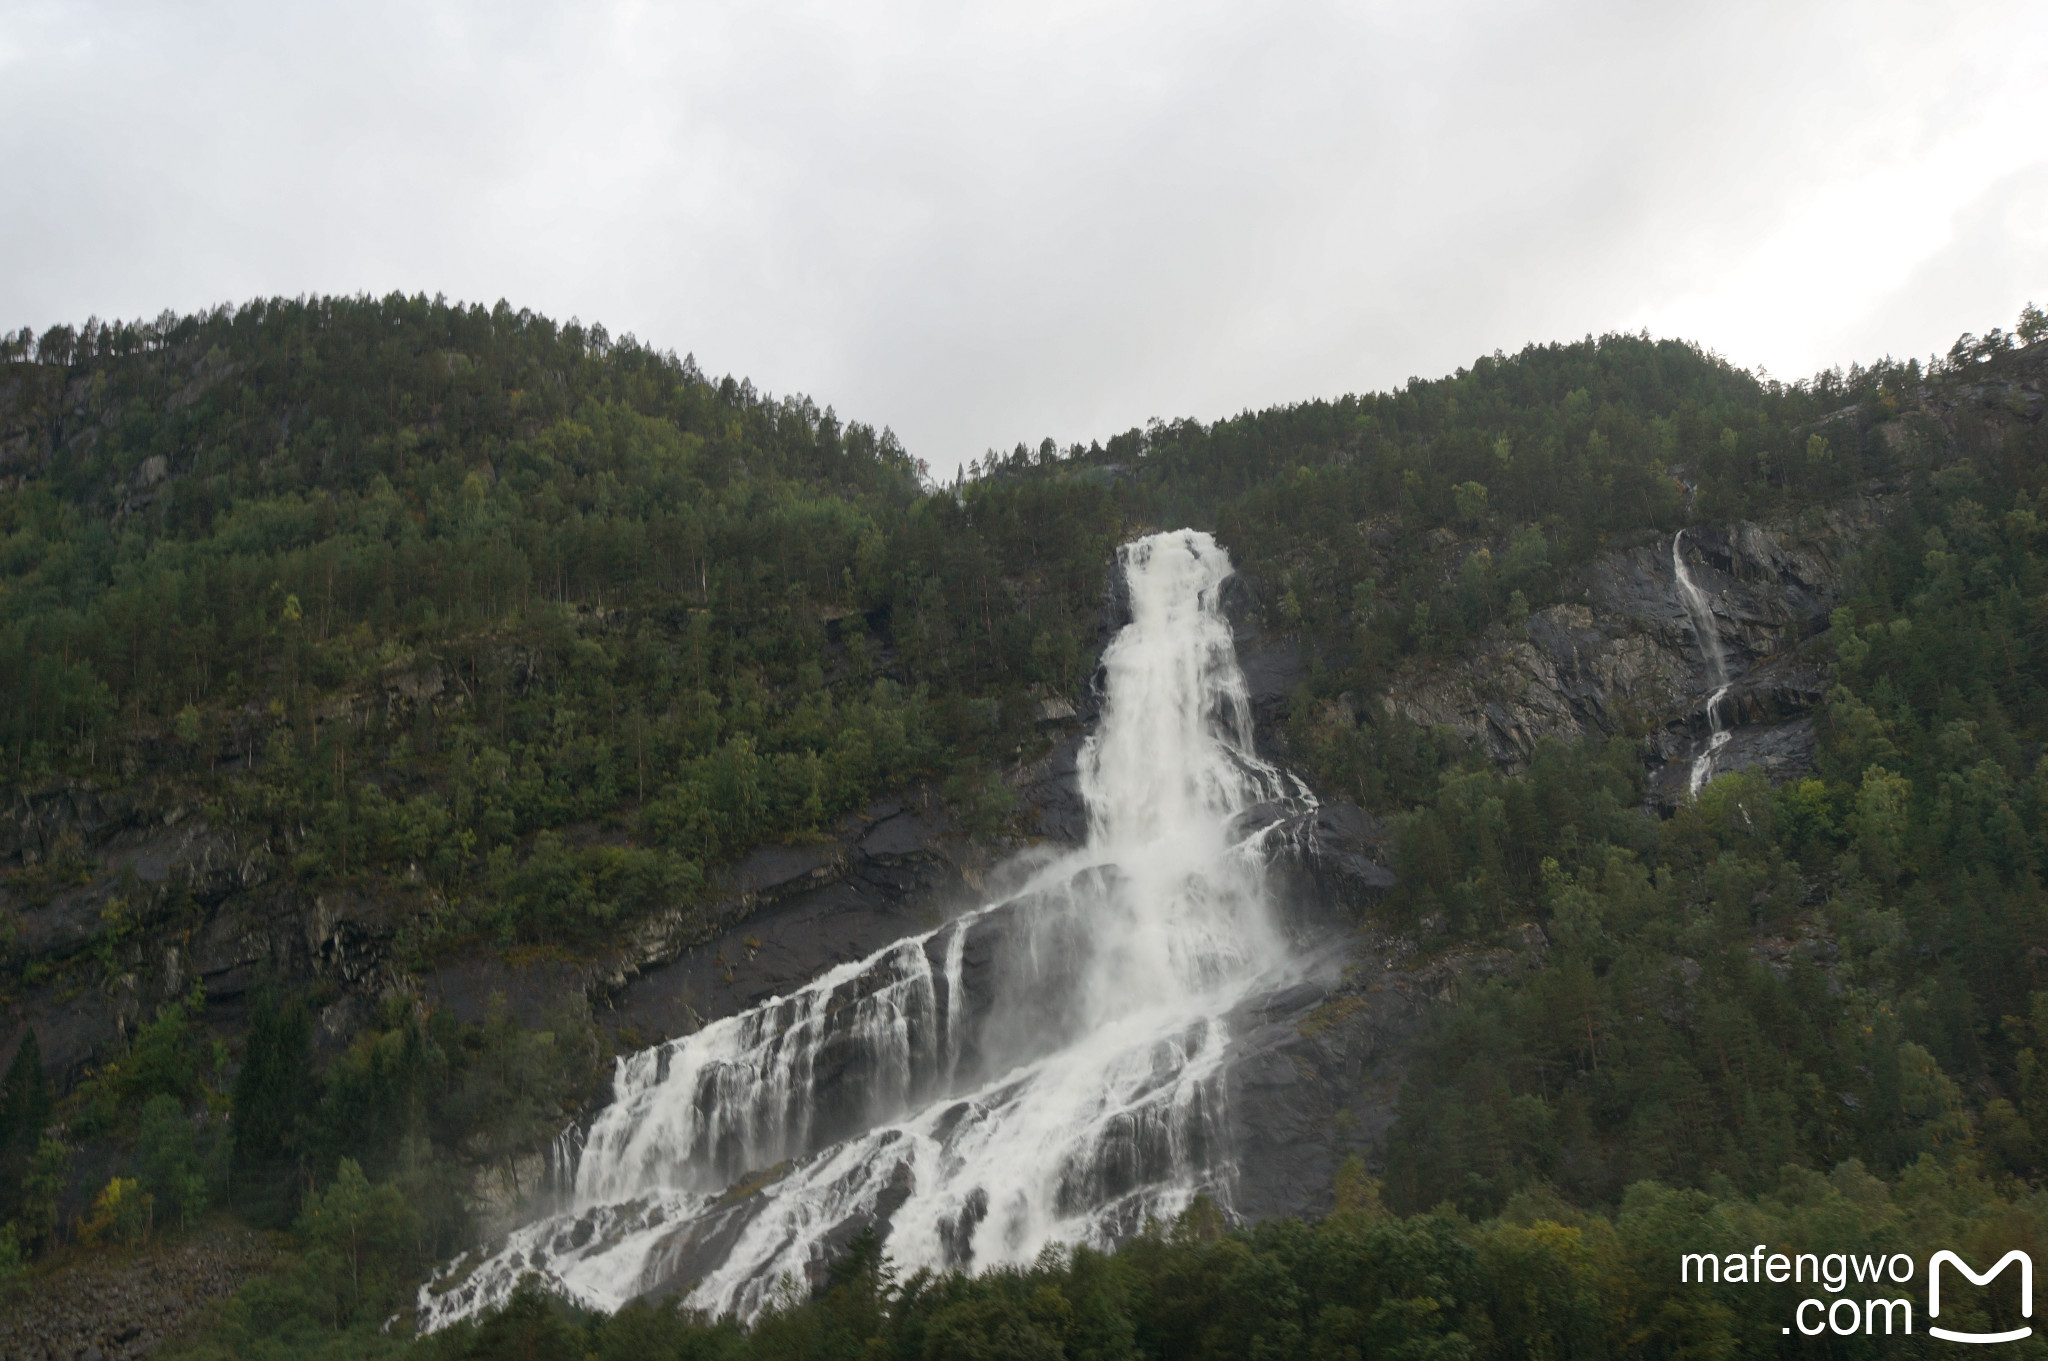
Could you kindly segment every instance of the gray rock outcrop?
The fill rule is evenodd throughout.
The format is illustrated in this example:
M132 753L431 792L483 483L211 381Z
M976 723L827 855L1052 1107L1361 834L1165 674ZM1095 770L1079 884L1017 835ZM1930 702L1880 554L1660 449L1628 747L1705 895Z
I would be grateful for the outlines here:
M1535 611L1519 627L1497 626L1461 657L1421 659L1400 671L1382 699L1385 708L1425 727L1446 727L1480 746L1505 768L1520 769L1543 738L1636 737L1645 740L1653 800L1669 804L1684 794L1687 770L1708 733L1705 703L1714 688L1693 623L1677 593L1669 536L1597 558L1578 574L1576 598ZM1714 763L1718 772L1757 768L1780 780L1810 769L1813 730L1806 714L1824 693L1824 664L1805 644L1823 630L1841 591L1843 563L1863 536L1883 522L1896 497L1876 490L1811 513L1797 522L1694 527L1683 538L1691 574L1707 597L1731 681L1720 712L1733 735Z

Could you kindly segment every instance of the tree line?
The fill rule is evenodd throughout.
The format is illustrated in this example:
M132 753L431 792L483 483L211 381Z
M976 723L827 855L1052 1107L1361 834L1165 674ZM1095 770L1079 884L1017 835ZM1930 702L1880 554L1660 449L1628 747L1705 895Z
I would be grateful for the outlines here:
M0 470L0 758L19 787L174 787L309 890L345 886L396 904L410 963L458 948L588 950L636 914L695 900L713 869L767 840L812 834L886 789L932 779L987 833L1004 830L991 772L1042 749L1036 702L1088 684L1113 544L1166 522L1213 526L1312 664L1289 731L1309 775L1398 819L1396 914L1432 948L1484 947L1538 924L1544 963L1463 992L1433 1026L1402 1097L1382 1188L1351 1168L1330 1222L1229 1232L1199 1215L1107 1257L1076 1252L1017 1274L896 1282L878 1249L752 1330L645 1308L606 1322L535 1299L422 1349L683 1355L1582 1354L1768 1344L1740 1297L1660 1292L1642 1228L1664 1213L1733 1233L1891 1214L1903 1236L2031 1222L2048 1139L2042 895L2040 426L1970 395L2040 361L2038 313L1928 365L1887 363L1790 386L1754 378L1693 347L1623 335L1487 358L1447 379L1214 422L1157 423L1088 448L1026 447L936 487L889 435L604 333L523 313L401 298L277 300L10 349ZM224 1213L293 1229L300 1256L222 1315L195 1355L356 1355L400 1347L376 1329L467 1229L471 1169L511 1169L557 1124L602 1055L584 1020L467 1025L398 995L330 1062L314 1061L305 996L277 986L235 1031L213 1030L203 996L172 997L81 1085L52 1093L26 1042L0 1102L1 1262L71 1235L116 1242ZM1906 490L1904 509L1862 553L1828 638L1836 660L1813 777L1781 787L1727 776L1668 821L1645 813L1632 745L1542 748L1525 776L1503 777L1456 741L1357 706L1350 724L1311 722L1327 701L1556 599L1579 562L1692 522L1817 505L1882 477ZM94 986L127 969L142 927L116 912L86 949L5 964L18 987ZM15 909L46 903L93 872L80 846L7 868ZM67 1222L70 1160L82 1146L113 1151L117 1173Z

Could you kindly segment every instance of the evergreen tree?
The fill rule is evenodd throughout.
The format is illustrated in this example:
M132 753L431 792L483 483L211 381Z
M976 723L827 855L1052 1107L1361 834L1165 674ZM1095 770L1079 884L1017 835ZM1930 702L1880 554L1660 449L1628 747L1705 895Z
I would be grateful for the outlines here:
M261 1222L283 1223L291 1218L304 1127L316 1103L316 1086L310 1050L310 1023L303 1005L294 1000L281 1006L267 988L259 993L252 1009L243 1062L234 1086L231 1110L236 1202L244 1212Z
M22 1189L30 1164L45 1127L49 1124L53 1109L51 1089L42 1068L37 1034L32 1026L24 1034L0 1088L0 1222L13 1217L21 1208Z

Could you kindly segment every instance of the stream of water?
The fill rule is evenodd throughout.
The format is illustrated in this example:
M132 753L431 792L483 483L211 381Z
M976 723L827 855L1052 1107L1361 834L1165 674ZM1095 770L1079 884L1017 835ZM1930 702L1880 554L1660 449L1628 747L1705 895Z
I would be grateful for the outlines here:
M1693 580L1682 551L1683 529L1674 534L1672 549L1673 569L1681 600L1687 611L1709 671L1710 681L1715 687L1707 699L1705 709L1710 731L1708 743L1694 758L1688 776L1688 795L1695 797L1711 776L1716 756L1731 738L1721 717L1720 706L1730 686L1724 651L1713 618L1709 599Z
M1227 1012L1287 964L1267 903L1266 866L1288 816L1314 807L1306 788L1254 755L1247 692L1218 598L1231 562L1208 534L1182 530L1139 539L1118 552L1132 617L1105 651L1102 718L1080 755L1080 781L1090 818L1086 844L1039 867L1017 892L827 974L797 992L618 1061L613 1097L584 1134L557 1147L574 1189L564 1207L445 1267L420 1292L420 1324L430 1330L503 1301L526 1275L588 1306L611 1310L644 1293L680 1292L698 1309L750 1317L788 1291L805 1291L851 1235L871 1227L903 1270L1029 1262L1047 1243L1112 1243L1207 1191L1228 1204L1231 1156L1221 1128Z

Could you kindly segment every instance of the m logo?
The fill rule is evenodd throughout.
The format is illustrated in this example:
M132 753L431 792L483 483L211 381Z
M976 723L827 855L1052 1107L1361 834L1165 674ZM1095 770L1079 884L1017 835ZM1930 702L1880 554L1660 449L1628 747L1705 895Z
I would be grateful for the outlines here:
M1952 1264L1974 1285L1986 1286L2008 1266L2018 1262L2020 1269L2021 1293L2021 1315L2030 1318L2032 1313L2032 1264L2027 1252L2015 1249L1999 1260L1989 1271L1979 1274L1952 1251L1943 1250L1933 1255L1928 1265L1928 1313L1931 1320L1940 1314L1941 1267L1944 1262ZM1928 1331L1934 1337L1956 1342L1973 1343L1994 1343L2020 1340L2032 1334L2031 1326L2026 1326L2000 1333L1981 1333L1953 1331L1930 1324Z

